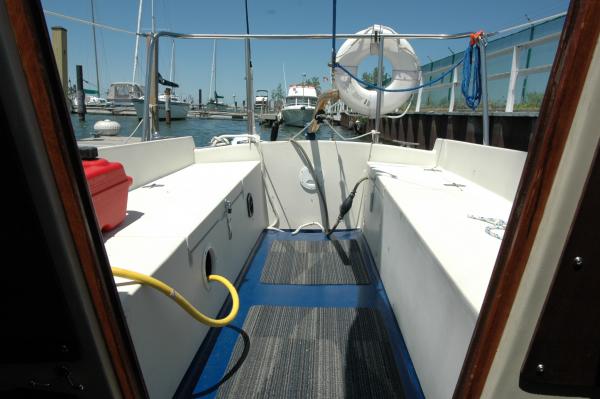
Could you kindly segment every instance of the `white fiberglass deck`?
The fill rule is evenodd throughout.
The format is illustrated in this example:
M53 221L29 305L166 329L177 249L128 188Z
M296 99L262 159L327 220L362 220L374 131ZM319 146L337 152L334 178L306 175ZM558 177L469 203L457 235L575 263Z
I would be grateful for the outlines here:
M364 217L363 230L372 252L426 397L435 398L451 397L475 326L501 242L485 231L490 224L470 216L508 221L519 176L524 160L524 153L442 140L434 148L435 160L433 164L407 164L384 162L368 162L370 183L364 202ZM500 236L504 231L495 230Z
M242 186L243 181L251 172L259 167L256 161L241 162L194 164L168 176L136 189L129 193L127 218L122 226L105 241L112 265L136 265L135 270L152 276L174 249L173 242L184 241L191 253L213 225L223 217L225 212L224 199L228 199L233 202L243 191ZM151 243L151 247L138 251L132 250L131 245L137 246L136 242L145 247L144 241ZM131 285L120 288L131 294L141 285Z
M469 215L500 219L507 221L511 210L512 202L456 174L440 168L429 168L415 166L369 162L372 175L377 178L375 182L376 188L390 197L398 206L406 219L418 235L422 242L443 267L444 271L462 294L472 310L478 313L481 306L491 272L502 240L487 234L484 228L490 224L469 217Z
M235 280L255 242L266 225L266 213L259 162L254 161L193 164L132 190L129 194L126 220L117 230L105 235L105 244L111 265L128 269L155 277L176 288L178 292L209 316L215 317L228 294L223 287L206 282L205 258L210 250L212 258L212 273L222 275L231 281ZM141 368L151 397L171 397L207 332L208 327L198 323L162 294L148 287L134 284L118 286L118 290ZM255 204L253 216L249 216L246 205L247 195L253 195ZM231 201L231 214L226 213L225 200ZM118 284L127 280L114 278Z
M377 144L327 141L300 142L315 167L322 175L331 223L349 190L366 173L371 178L359 187L354 206L343 222L343 228L361 228L369 246L396 319L402 331L424 393L429 398L445 398L451 396L468 346L501 241L485 232L487 224L467 216L507 220L525 157L525 153L439 139L432 151L416 150ZM214 317L225 301L226 293L222 287L206 283L204 260L211 249L215 256L211 272L235 281L264 228L277 219L279 228L291 229L310 221L322 221L324 214L316 191L303 189L299 175L305 164L289 142L262 143L250 145L195 149L190 137L101 149L101 157L122 162L127 173L134 177L134 185L129 197L127 221L118 230L106 236L106 248L112 265L148 274L168 283L204 312ZM209 329L189 317L173 303L148 287L126 285L118 288L140 364L152 397L168 397L172 395ZM245 203L248 193L254 197L254 215L250 216ZM232 213L227 218L225 200L232 201ZM268 207L264 191L272 201Z

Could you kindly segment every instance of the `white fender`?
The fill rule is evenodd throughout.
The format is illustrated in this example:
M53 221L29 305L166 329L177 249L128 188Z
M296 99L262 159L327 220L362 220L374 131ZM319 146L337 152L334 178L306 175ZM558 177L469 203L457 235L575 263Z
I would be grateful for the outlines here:
M412 47L406 39L394 39L386 38L384 42L383 56L392 64L392 80L386 89L403 89L417 86L419 82L419 61ZM355 112L372 117L375 117L377 90L369 90L365 88L340 68L334 68L334 83L343 101ZM377 55L378 47L373 45L375 52L371 53L371 39L347 39L340 48L337 54L336 62L343 66L355 76L357 76L359 64L369 55ZM381 115L391 113L407 101L413 92L383 92ZM394 30L388 27L380 25L375 25L356 33L361 34L372 34L376 32L386 34L396 34Z
M112 136L117 135L121 127L121 125L116 121L114 121L107 119L101 120L96 122L93 127L96 132L100 135Z

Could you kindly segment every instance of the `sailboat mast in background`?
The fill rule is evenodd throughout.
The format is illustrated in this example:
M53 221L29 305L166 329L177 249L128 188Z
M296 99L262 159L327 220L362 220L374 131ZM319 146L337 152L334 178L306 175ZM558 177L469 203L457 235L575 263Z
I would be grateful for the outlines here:
M213 55L211 71L211 76L209 92L209 96L214 96L216 97L214 93L216 92L216 64L215 66L216 60L216 40L214 40L213 45ZM213 97L213 98L216 104L217 99ZM214 87L214 92L213 89L213 85Z
M175 56L175 42L176 41L172 40L171 58L170 71L169 80L172 82L174 82L175 76L175 60L174 62Z
M139 43L139 39L141 31L141 21L143 5L143 0L139 0L138 11L136 38L134 56L133 70L132 77L132 84L136 83L136 76L138 61Z
M156 19L154 11L154 0L152 0L151 3L151 13L152 29L152 33L155 33L156 31Z
M98 97L101 97L100 90L99 76L98 65L98 55L96 41L95 15L94 8L94 1L90 0L91 2L92 24L93 38L94 50L95 58L96 80L97 93Z

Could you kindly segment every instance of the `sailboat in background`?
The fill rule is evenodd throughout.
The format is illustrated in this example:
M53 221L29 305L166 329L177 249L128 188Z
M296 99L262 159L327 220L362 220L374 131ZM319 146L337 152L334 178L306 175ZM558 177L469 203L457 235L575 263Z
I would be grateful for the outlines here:
M101 96L98 61L98 55L96 37L95 12L94 1L90 0L91 9L92 32L94 51L95 70L96 76L95 89L84 88L84 93L85 97L84 101L86 106L87 112L92 113L97 113L94 111L99 111L103 114L108 107L112 106L112 102ZM74 113L78 105L78 100L74 92L70 100L72 105L71 110ZM94 84L84 79L84 83L90 84L93 86Z
M171 93L168 99L166 93L160 94L158 96L159 119L162 120L166 119L166 105L167 99L170 105L171 119L186 119L190 107L190 103L183 101L179 96L175 95L174 88L180 87L177 83L173 82L175 67L175 42L172 40L171 62L169 76L169 80L164 79L158 72L158 81L161 85L166 86L171 88ZM136 70L138 58L139 34L136 38L136 45L134 57L134 67L133 71L132 82L129 86L130 90L130 95L136 95L140 90L143 93L144 88L134 83L136 76ZM129 98L134 107L138 119L142 119L144 112L144 95L133 98ZM140 32L142 11L142 0L140 0L138 12L138 33ZM154 5L152 1L152 32L156 31L156 19L154 13ZM128 85L122 83L120 85Z
M184 101L178 96L174 94L173 90L168 97L166 93L158 95L159 120L166 119L166 102L168 101L170 105L171 119L186 119L190 107L190 103ZM132 100L138 119L142 119L144 112L144 97ZM159 72L158 77L158 83L164 86L170 87L172 90L180 86L177 83L164 79ZM174 54L173 50L172 54Z
M110 85L107 99L115 106L122 110L126 108L133 109L133 100L141 98L144 96L144 86L136 83L138 73L140 68L138 68L139 60L139 40L141 31L141 27L143 4L143 0L139 0L138 7L137 28L136 33L135 46L133 64L133 69L131 82L115 82Z
M217 80L216 79L216 40L214 40L213 45L213 55L211 72L211 76L209 92L213 97L209 99L208 103L206 105L207 110L225 110L227 106L222 102L218 101L224 98L223 96L219 96L217 91L216 84Z

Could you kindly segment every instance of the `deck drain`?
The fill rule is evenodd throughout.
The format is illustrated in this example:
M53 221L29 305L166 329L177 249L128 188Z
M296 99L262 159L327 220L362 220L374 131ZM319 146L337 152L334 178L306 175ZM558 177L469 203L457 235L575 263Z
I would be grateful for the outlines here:
M207 247L204 253L203 261L202 266L202 279L204 284L207 289L210 289L208 278L213 272L215 265L215 255L213 247Z

